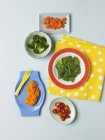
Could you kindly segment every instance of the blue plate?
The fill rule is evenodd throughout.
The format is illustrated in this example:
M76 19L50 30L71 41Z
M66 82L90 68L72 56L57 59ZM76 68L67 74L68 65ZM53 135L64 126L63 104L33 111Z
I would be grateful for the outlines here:
M22 116L39 116L40 114L41 108L44 102L45 98L45 89L43 84L40 78L39 73L38 71L32 71L32 72L29 78L26 83L25 83L18 96L15 96L16 102L20 110ZM38 85L38 87L40 91L40 93L41 93L38 101L37 104L36 104L33 106L28 106L24 101L24 100L26 97L27 96L26 89L27 86L30 81L31 80L35 81ZM20 76L17 84L15 90L16 92L16 90L20 84L21 81L25 72L26 71L21 71L20 74Z

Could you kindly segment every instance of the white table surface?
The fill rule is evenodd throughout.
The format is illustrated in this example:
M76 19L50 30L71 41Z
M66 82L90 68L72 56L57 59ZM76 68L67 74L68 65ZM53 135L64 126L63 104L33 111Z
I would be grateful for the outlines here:
M31 69L40 71L41 77L46 87L48 83L47 78L48 74L47 69L48 62L51 56L51 55L43 59L37 60L32 58L27 55L24 49L24 41L26 36L31 32L38 29L38 14L44 12L67 12L71 13L72 17L72 30L71 35L90 41L103 45L105 45L105 0L44 0L0 0L0 140L105 140L105 87L103 90L102 99L100 103L96 103L88 101L84 101L72 99L75 104L77 108L77 117L74 123L73 123L68 126L62 126L53 120L49 113L48 107L50 103L56 96L47 94L45 103L42 110L40 117L21 117L19 110L15 102L14 95L14 89L19 75L19 71L31 68ZM53 36L54 40L62 38L60 34L55 36Z

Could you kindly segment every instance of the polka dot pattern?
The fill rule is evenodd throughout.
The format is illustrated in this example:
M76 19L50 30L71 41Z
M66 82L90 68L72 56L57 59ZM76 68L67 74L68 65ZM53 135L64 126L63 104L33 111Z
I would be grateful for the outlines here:
M84 94L85 98L87 95L86 91Z
M91 73L90 78L94 78L94 74L92 74Z
M61 95L63 92L64 94L64 90L60 90Z
M88 48L87 52L90 53L90 50Z
M93 86L91 85L90 84L89 89L93 89Z
M84 53L85 53L89 60L91 64L91 68L90 75L86 83L80 87L76 89L71 90L62 89L58 87L50 80L49 83L50 85L48 91L49 89L49 93L54 94L55 94L68 97L69 98L83 99L86 100L99 101L101 96L102 87L104 79L105 69L105 48L97 45L95 45L91 43L78 39L64 35L62 37L62 41L58 42L56 47L56 51L60 50L62 47L62 49L66 47L71 47L75 49L77 49Z
M93 45L93 49L96 49L98 47L94 46Z
M74 96L78 96L78 92L74 92Z
M101 68L98 68L98 71L99 73L103 71L102 70Z
M101 76L98 76L98 79L101 80L103 79L103 76L99 75Z
M96 65L98 63L94 62L93 61L93 65Z
M70 45L73 45L73 43L71 42L67 43Z
M54 86L53 82L50 86L50 87L54 87Z
M98 51L97 54L100 55L102 54L102 51Z
M66 93L67 97L70 97L72 95L70 93Z
M102 85L99 85L98 88L100 90L102 90Z
M84 87L80 87L80 90L84 90Z
M103 62L103 58L99 58L98 60L99 62Z
M80 48L80 44L77 44L76 47L79 48Z
M95 97L97 96L93 95L92 94L91 99L95 99Z

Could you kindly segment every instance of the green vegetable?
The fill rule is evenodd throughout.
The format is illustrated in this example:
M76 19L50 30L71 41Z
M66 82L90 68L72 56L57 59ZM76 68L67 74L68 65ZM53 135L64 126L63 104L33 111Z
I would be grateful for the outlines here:
M33 38L33 39L35 42L39 40L39 36L38 35L34 35Z
M39 42L36 47L36 51L39 53L41 53L46 49L42 46L45 46L43 44Z
M47 41L45 37L40 37L39 40L39 42L44 43L44 44L48 42Z
M45 37L42 37L38 35L34 35L33 38L29 38L28 40L27 47L33 50L34 53L39 54L44 52L49 46Z
M68 56L66 57L61 58L63 59L58 60L58 61L55 66L57 70L58 74L58 78L61 79L63 79L65 81L69 81L74 82L76 77L81 73L80 62L78 58L76 57Z
M28 48L33 49L34 49L34 46L29 44L27 44Z

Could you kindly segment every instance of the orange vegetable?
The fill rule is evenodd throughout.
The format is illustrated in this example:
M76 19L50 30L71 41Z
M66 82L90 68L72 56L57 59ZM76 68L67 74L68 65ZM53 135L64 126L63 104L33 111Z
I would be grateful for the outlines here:
M30 81L30 82L27 87L26 92L27 92L27 96L24 101L24 102L30 106L32 106L36 104L38 100L40 95L40 91L39 91L37 83L33 81Z
M55 29L53 30L57 29L64 28L66 23L67 23L67 18L65 17L61 19L60 18L56 18L47 16L47 17L44 18L42 23L43 23L44 26L45 24L45 28L48 29Z

